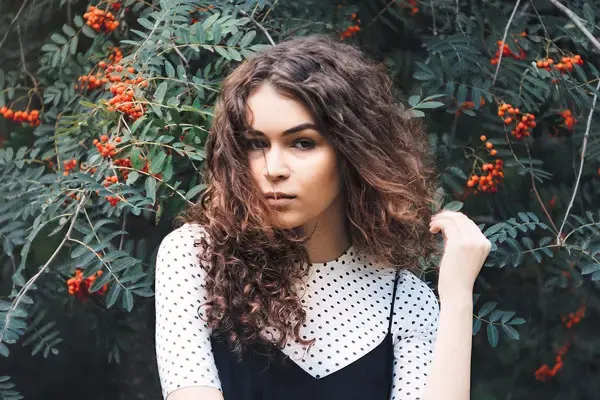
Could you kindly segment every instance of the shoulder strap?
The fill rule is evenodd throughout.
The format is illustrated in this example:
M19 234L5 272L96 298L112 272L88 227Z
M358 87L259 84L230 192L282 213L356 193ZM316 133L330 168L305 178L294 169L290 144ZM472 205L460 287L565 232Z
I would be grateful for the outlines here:
M392 295L391 310L390 308L389 320L388 333L391 333L394 312L395 310L395 305L396 293L399 277L399 272L398 269L395 273L394 284Z

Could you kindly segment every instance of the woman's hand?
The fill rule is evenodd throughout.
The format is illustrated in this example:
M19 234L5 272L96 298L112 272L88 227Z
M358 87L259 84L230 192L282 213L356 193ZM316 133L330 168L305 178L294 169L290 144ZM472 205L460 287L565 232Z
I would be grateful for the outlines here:
M491 243L483 234L477 225L463 213L452 211L442 211L432 217L430 224L430 232L435 233L442 232L444 243L444 251L440 265L438 285L438 291L441 303L446 299L455 299L465 295L472 296L474 283L491 249Z

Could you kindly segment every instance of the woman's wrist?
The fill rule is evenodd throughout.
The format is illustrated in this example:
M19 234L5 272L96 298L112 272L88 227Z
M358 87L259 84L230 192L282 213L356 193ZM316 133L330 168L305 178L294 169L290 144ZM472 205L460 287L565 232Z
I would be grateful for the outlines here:
M441 308L465 308L467 307L473 309L473 296L472 292L466 291L460 291L462 292L449 293L444 295L440 294L440 298L439 300Z

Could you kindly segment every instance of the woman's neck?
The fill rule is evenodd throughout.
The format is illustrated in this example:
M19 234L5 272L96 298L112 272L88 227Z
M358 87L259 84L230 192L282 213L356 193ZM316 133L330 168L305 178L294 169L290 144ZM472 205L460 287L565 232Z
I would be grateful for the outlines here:
M312 235L305 245L312 263L321 263L334 260L344 253L352 244L351 236L348 229L348 224L345 205L343 203L343 196L339 196L326 211L312 221L303 226L304 233L312 233Z

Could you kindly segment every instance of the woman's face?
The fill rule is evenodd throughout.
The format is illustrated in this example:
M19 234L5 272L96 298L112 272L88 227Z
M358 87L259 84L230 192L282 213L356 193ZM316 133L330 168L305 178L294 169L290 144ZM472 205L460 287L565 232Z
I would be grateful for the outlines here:
M248 156L251 173L260 190L266 196L274 212L273 224L278 228L289 229L300 227L311 229L315 223L326 224L333 214L342 212L341 189L341 180L337 154L334 148L317 129L315 122L307 108L300 102L281 95L269 84L262 84L252 91L247 102L249 110L248 120L252 129L248 134L250 141Z

